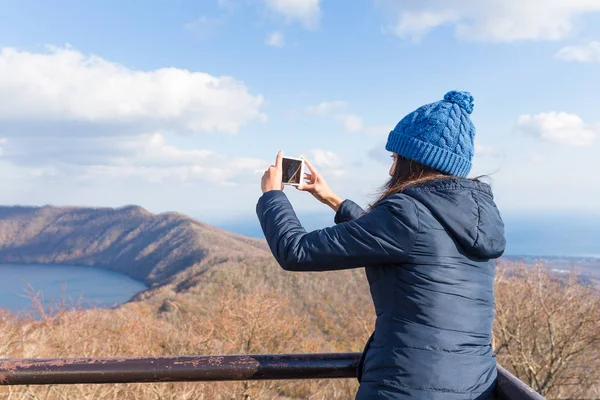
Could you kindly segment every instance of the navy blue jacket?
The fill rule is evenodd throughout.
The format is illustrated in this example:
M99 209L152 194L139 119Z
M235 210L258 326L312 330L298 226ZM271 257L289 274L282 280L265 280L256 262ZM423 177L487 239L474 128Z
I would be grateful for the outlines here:
M335 216L336 226L307 233L300 224L285 194L281 191L269 191L258 200L257 213L270 248L281 267L291 271L321 271L365 267L377 316L374 331L366 345L357 370L360 385L356 399L491 399L496 380L496 362L491 345L492 326L494 315L494 259L501 256L505 247L504 226L488 184L465 179L445 179L412 187L390 196L367 213L350 200L344 201Z

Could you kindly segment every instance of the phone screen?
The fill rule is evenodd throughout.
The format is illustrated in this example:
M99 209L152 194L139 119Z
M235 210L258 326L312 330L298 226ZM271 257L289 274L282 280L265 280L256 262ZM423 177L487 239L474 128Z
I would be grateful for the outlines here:
M301 173L302 161L293 159L285 158L285 156L282 160L282 180L284 184L300 184L301 180Z

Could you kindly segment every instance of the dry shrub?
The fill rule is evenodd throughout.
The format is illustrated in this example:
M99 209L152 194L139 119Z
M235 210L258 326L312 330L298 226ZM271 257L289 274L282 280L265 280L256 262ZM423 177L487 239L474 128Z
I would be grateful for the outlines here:
M0 357L25 358L142 356L318 352L321 347L322 336L311 334L306 324L307 316L300 317L288 301L263 290L248 294L243 294L227 286L214 306L207 305L200 314L191 313L184 302L187 298L172 301L158 313L149 305L142 303L131 303L114 310L101 309L61 311L51 314L39 310L36 315L18 317L7 311L0 313ZM265 399L309 398L314 399L352 398L356 388L355 380L327 380L303 381L259 381L196 383L164 383L142 384L39 386L31 387L5 387L0 390L0 397L11 399L96 399L102 398L129 399Z
M18 317L7 311L0 311L0 357L28 358L196 355L225 354L341 352L360 350L373 327L374 314L363 277L356 273L284 275L285 285L271 287L270 279L277 280L280 276L268 277L250 266L231 270L223 277L207 272L206 282L190 291L178 293L167 287L148 302L132 302L113 310L96 309L46 312L38 303L36 315ZM554 275L540 265L535 268L512 266L498 269L496 284L496 321L494 329L494 346L499 362L536 390L550 398L600 398L599 385L600 295L592 288L581 283L575 275L566 276ZM355 379L330 380L269 381L42 386L30 387L5 387L0 389L0 398L18 399L264 399L352 399L358 386Z
M567 276L553 273L539 263L534 267L527 268L523 265L507 266L499 270L496 276L496 316L494 330L494 346L499 362L539 393L550 398L600 399L600 295L594 287L582 283L574 273Z

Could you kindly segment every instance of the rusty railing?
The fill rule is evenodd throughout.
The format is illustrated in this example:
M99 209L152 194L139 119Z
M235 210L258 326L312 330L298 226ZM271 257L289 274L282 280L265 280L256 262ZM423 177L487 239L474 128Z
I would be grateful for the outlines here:
M356 378L356 366L361 353L326 353L324 354L300 354L230 355L141 358L83 358L61 359L0 359L0 385L26 385L126 383L191 381L277 380L282 379L317 379ZM498 370L497 399L502 400L539 400L544 398L538 394L499 365Z

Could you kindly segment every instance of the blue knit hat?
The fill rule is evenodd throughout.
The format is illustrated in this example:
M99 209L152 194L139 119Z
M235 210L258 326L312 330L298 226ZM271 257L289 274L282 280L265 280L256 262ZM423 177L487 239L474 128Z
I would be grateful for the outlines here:
M451 91L444 96L444 100L423 106L403 118L389 134L386 149L397 154L448 174L462 177L466 177L471 170L474 151L474 144L475 128L469 117L474 107L474 98L467 92Z

